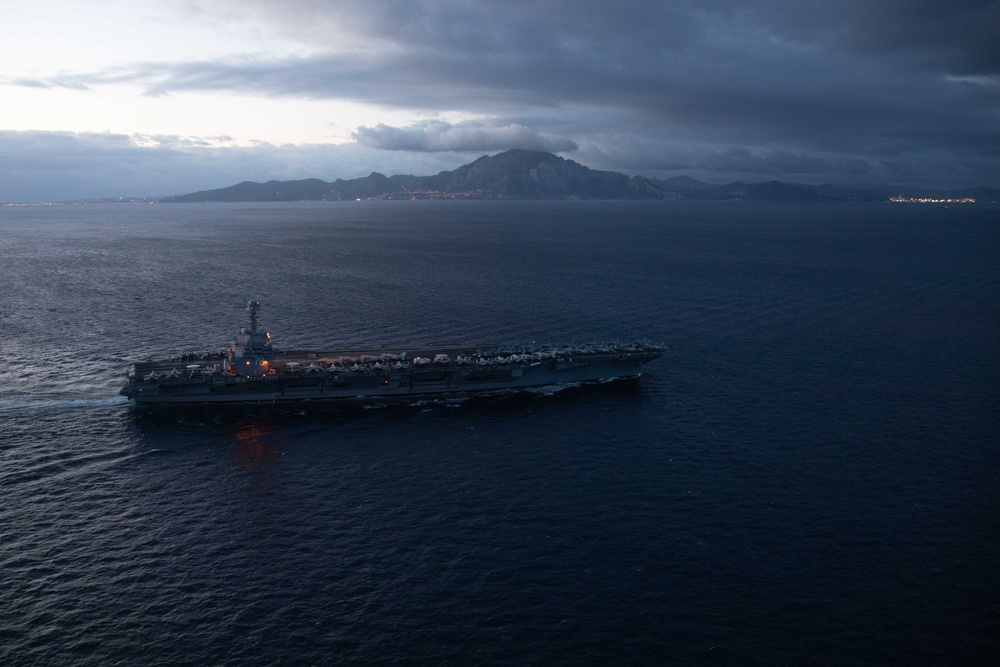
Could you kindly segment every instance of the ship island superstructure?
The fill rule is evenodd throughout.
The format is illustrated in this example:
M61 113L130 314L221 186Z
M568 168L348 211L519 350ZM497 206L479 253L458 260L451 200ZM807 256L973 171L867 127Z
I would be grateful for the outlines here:
M662 347L643 341L569 345L449 346L400 350L372 349L342 350L275 350L269 333L258 322L259 303L251 299L246 306L250 324L239 331L231 348L212 354L186 354L170 360L130 363L121 394L139 404L256 403L385 396L399 396L516 389L640 377L642 366L664 355Z

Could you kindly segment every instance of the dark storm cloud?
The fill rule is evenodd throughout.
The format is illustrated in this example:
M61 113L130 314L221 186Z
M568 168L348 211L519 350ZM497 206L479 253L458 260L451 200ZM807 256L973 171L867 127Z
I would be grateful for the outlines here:
M862 55L894 58L898 66L948 74L996 74L1000 65L1000 45L996 26L1000 25L1000 2L979 0L880 0L871 2L757 2L752 12L759 17L751 22L769 25L771 33L793 40L827 45L830 50L851 52ZM731 5L736 15L746 10L736 3L722 2L721 6Z
M312 55L294 58L245 57L224 62L146 63L92 74L70 75L23 85L95 86L126 82L139 83L153 96L188 91L224 91L267 96L349 99L394 108L473 113L490 119L483 128L422 126L358 128L356 141L396 150L484 151L515 147L580 148L579 156L617 155L615 160L591 165L635 171L651 149L663 151L655 162L666 165L698 164L723 176L737 166L751 171L838 176L882 173L883 165L906 165L924 181L948 181L971 174L1000 182L1000 46L1000 2L886 0L810 2L704 0L663 3L592 0L519 0L469 3L452 0L392 2L293 0L230 0L234 19L250 13L264 18L272 30L311 48ZM624 146L635 146L633 162L607 142L613 137Z

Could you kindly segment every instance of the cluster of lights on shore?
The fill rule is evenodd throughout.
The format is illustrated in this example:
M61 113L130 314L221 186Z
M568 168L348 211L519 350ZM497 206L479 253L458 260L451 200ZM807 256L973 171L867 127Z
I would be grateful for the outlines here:
M973 198L942 198L920 197L906 197L902 195L898 195L890 198L890 202L901 203L924 203L945 204L974 203L977 201Z

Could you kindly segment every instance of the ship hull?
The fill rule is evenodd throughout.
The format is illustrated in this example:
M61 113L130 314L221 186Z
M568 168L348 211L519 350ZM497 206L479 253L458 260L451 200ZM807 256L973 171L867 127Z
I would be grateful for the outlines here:
M503 364L431 364L403 369L365 369L334 373L327 369L276 375L238 376L221 373L201 373L150 380L140 372L133 374L120 392L138 404L273 403L312 400L330 400L372 397L401 397L421 395L524 389L554 385L602 381L639 377L644 364L663 355L658 349L606 354L593 354L531 362Z

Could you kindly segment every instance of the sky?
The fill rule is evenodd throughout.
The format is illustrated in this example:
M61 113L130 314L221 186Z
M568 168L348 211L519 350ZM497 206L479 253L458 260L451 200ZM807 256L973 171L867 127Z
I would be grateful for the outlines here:
M0 0L0 202L34 202L106 197L155 197L223 187L243 181L354 178L372 173L431 175L514 147L549 151L592 168L663 178L685 175L709 182L879 183L931 187L1000 186L1000 1L927 0L157 0Z

